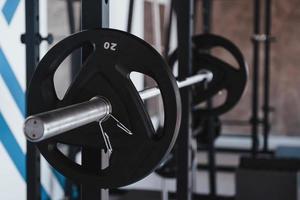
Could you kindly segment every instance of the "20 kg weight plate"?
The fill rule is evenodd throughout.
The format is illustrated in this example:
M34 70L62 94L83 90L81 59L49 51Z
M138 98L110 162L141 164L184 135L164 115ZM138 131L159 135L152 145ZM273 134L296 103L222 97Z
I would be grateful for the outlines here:
M161 162L170 151L174 144L177 136L180 123L181 111L180 94L174 78L169 68L162 57L147 43L135 36L121 31L106 29L100 29L80 32L66 38L58 43L43 57L34 74L29 87L28 102L28 111L30 115L43 112L89 100L96 96L102 96L109 100L112 106L112 114L131 131L133 135L126 134L111 121L104 122L104 129L109 137L113 150L109 160L109 167L92 171L66 157L58 148L58 144L76 145L84 149L92 149L99 152L106 148L97 122L93 123L57 136L39 143L37 145L41 153L52 166L65 176L81 184L92 184L104 188L112 188L124 186L135 182L150 174ZM162 133L157 135L153 127L147 112L141 99L129 76L131 72L138 72L149 76L155 80L162 94L165 116L165 121ZM61 101L57 96L53 80L54 74L62 62L75 50L89 44L93 51L82 66L80 71ZM101 159L97 157L93 159Z

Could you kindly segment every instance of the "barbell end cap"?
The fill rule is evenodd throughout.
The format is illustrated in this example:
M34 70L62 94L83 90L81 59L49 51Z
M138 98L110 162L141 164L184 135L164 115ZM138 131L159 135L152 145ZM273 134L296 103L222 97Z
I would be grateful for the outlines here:
M44 135L44 131L45 129L43 121L37 117L33 116L31 116L27 118L24 124L24 129L23 127L24 133L25 135L27 140L31 142L37 142L41 141Z

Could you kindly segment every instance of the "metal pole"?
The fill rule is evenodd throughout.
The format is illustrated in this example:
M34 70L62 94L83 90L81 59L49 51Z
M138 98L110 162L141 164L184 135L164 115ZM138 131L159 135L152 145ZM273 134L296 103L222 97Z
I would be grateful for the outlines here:
M160 7L158 0L152 0L152 4L151 8L152 14L152 19L153 17L152 23L154 39L154 46L156 50L160 53L162 53L161 32L161 26L160 11Z
M39 60L39 54L40 50L36 38L39 33L39 0L25 0L26 30L24 41L26 45L26 84L28 90L29 83ZM26 157L26 168L27 190L27 200L41 200L40 173L40 155L38 150L34 144L27 142L26 146L27 150Z
M81 25L82 29L92 29L102 27L108 27L109 23L109 0L81 0ZM94 149L88 148L82 148L82 166L92 171L98 171L99 168L102 168L102 161L103 159L102 152ZM89 185L81 185L81 200L109 200L108 190L101 190L93 185ZM92 46L86 46L82 48L82 63L89 56L92 51Z
M252 137L252 156L256 157L258 150L258 145L259 147L258 140L258 132L259 118L258 114L259 104L259 51L259 41L254 37L257 36L260 32L260 0L254 0L254 36L252 42L253 40L253 80L252 85L252 115L251 119Z
M200 72L199 74L192 76L189 77L182 81L178 81L177 84L180 89L202 82L202 81L209 82L211 81L213 77L212 73L207 71L203 71L203 73ZM142 91L139 92L140 95L143 100L148 100L146 99L152 98L159 95L160 94L160 90L156 87L154 87L152 88L146 89Z
M270 56L271 30L271 0L265 0L265 33L266 37L265 44L264 52L265 56L264 63L264 98L263 113L264 111L263 120L263 138L264 136L263 145L263 151L268 151L268 138L270 130L269 114L270 112L270 61Z
M72 34L76 32L75 18L74 5L74 0L66 0L66 4L68 13L69 29L70 33ZM75 77L76 73L78 72L80 68L81 54L79 50L75 50L71 55L71 76L72 78Z
M215 134L215 121L213 116L208 116L208 121L207 126L208 124L208 129L207 131L209 136L208 139L208 161L209 171L208 169L209 175L209 183L210 193L209 195L213 198L217 197L216 196L216 170L215 155L216 153L214 144ZM203 32L205 33L209 33L211 32L212 10L212 0L203 0L203 27ZM208 109L210 109L213 107L213 103L212 99L208 99L207 104Z
M68 14L69 28L70 33L74 33L76 29L75 23L74 8L73 2L75 1L71 0L66 0L67 10Z
M165 21L165 25L164 32L165 30L164 39L164 49L163 54L165 58L168 58L170 47L171 30L172 26L172 22L173 8L174 4L173 1L175 0L170 0L170 4L168 6L168 13L166 14Z
M206 33L210 33L211 31L211 24L212 8L212 0L203 0L202 4L203 6L202 5L203 11L202 9L203 15L203 32Z
M133 13L135 0L130 0L129 3L128 17L127 26L127 32L131 33L132 29L132 23Z
M178 138L177 143L177 176L176 188L177 194L177 200L191 200L193 191L192 190L192 179L190 171L192 166L192 158L190 145L191 137L192 139L191 132L191 115L192 95L190 88L185 88L180 91L181 92L182 110L182 120L181 124ZM179 80L183 80L192 74L192 45L193 23L193 8L194 4L193 0L175 0L175 9L177 16L178 42L178 61L179 65L178 70L178 76Z
M76 27L76 23L74 7L74 0L66 0L66 4L68 15L69 27L69 31L71 34L75 33L77 29ZM71 80L75 77L80 68L81 56L81 52L78 48L76 51L72 52L71 57L70 66L71 70L70 71L70 75L72 78ZM66 199L70 199L74 198L73 195L74 197L73 187L76 186L76 190L78 188L76 184L72 181L70 179L66 179L64 189L65 193L65 197ZM67 150L67 154L68 156L71 160L75 160L75 157L79 147L70 146Z

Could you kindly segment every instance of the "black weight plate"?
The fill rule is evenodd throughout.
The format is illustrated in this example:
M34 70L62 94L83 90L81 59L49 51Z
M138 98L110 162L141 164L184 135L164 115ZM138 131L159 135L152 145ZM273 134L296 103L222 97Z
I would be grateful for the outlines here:
M195 106L216 95L222 90L226 90L227 94L225 102L222 104L209 110L205 108L195 108L193 114L203 116L213 115L217 116L226 113L236 105L240 99L245 89L248 75L247 65L246 64L243 55L235 44L223 37L212 34L202 34L193 37L193 74L197 74L202 69L207 69L213 73L213 80L205 88L203 84L193 85L193 105ZM238 63L238 67L232 66L219 58L208 53L210 50L217 47L220 47L228 51ZM177 60L177 49L169 56L169 63L172 68Z
M221 131L221 123L218 117L220 115L227 112L235 106L241 97L245 88L248 74L247 67L242 54L238 48L230 41L223 37L211 34L201 34L193 37L193 74L197 74L202 69L207 69L213 73L213 79L206 88L203 84L195 84L193 87L193 105L199 104L215 96L222 90L227 90L227 97L225 103L217 107L215 107L210 110L203 108L193 110L193 125L195 129L199 129L201 127L201 133L197 133L195 136L199 145L208 144L207 125L208 120L207 116L212 115L214 116L215 133L215 137L218 137ZM170 178L175 177L176 173L176 164L175 153L173 150L171 154L171 159L167 159L161 167L156 170L156 173L163 177ZM219 58L209 54L208 53L211 49L216 47L220 47L228 51L236 60L239 66L235 67L230 65ZM176 49L169 57L169 64L173 70L173 68L178 58Z
M174 178L176 177L177 165L177 161L175 153L176 155L176 151L174 148L173 150L168 156L166 159L159 168L158 168L154 171L160 176L164 178Z
M205 108L197 109L194 112L194 114L203 116L204 115L219 115L227 112L233 108L239 101L243 94L246 87L247 80L248 76L248 68L244 58L238 47L235 44L223 37L211 34L204 34L193 37L194 49L195 53L193 66L195 71L202 69L207 69L213 72L216 82L209 84L207 88L197 89L194 93L194 105L206 96L210 97L218 93L215 93L216 89L221 90L226 90L227 94L224 103L220 105L209 110ZM217 47L221 47L230 53L236 61L239 66L235 67L220 59L215 56L206 53L204 53Z
M113 152L110 158L108 167L96 172L88 170L69 159L58 149L57 144L61 143L95 149L100 151L105 148L97 121L79 128L65 133L37 144L40 151L50 164L62 174L78 183L96 185L102 188L114 188L124 186L136 182L151 173L161 162L170 151L174 144L177 136L181 117L181 107L179 91L172 73L162 57L148 44L137 37L122 31L107 29L100 29L80 32L68 37L57 44L43 57L36 70L31 81L28 93L28 111L30 115L89 100L95 96L102 96L108 99L112 105L112 111L114 116L133 132L132 136L125 133L109 120L104 128L109 136L113 148ZM139 72L147 75L155 80L162 94L165 116L165 121L162 134L156 134L143 103L129 77L131 72ZM92 45L94 50L87 59L62 100L58 99L54 88L53 77L58 67L69 54L85 45Z

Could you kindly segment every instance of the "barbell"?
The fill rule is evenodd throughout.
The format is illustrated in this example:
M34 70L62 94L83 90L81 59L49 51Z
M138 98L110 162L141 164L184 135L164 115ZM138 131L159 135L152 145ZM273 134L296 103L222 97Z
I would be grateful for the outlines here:
M25 121L24 126L24 132L27 140L34 142L39 142L82 126L90 123L95 122L103 121L108 118L112 113L113 108L110 103L106 98L102 97L93 97L91 100L73 105L42 113L28 117ZM199 71L197 75L191 76L186 79L182 81L177 81L178 88L182 88L190 86L204 81L208 83L214 78L211 72L203 70L204 71ZM140 98L143 100L147 100L156 96L160 95L160 91L158 87L152 87L139 92Z
M184 80L177 82L171 70L159 53L150 45L136 36L121 31L109 29L97 29L83 31L72 35L62 40L49 50L39 63L30 83L28 91L28 113L30 117L25 120L24 131L28 140L35 142L41 153L52 166L65 176L81 184L92 184L102 188L114 188L124 186L136 182L149 174L158 167L172 149L178 134L181 118L181 105L179 88L195 85L206 80L211 80L209 84L214 84L214 72L209 70L199 70L192 76ZM87 45L91 47L92 52L82 65L81 69L62 99L58 98L55 90L53 78L60 64L75 50ZM59 148L60 144L72 145L99 151L113 149L110 155L108 168L91 171L79 164L69 159ZM142 100L161 94L164 110L164 125L157 134L155 130ZM156 82L157 86L143 91L137 91L130 78L131 72L138 72L150 77ZM213 95L222 88L211 88Z

